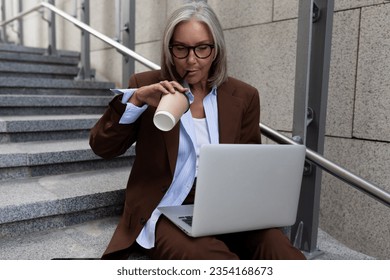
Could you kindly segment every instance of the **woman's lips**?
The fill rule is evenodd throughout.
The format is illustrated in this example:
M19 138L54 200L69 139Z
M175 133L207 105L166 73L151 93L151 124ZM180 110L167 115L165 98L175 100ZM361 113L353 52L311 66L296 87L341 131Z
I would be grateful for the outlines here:
M187 76L195 73L197 71L195 70L187 70Z

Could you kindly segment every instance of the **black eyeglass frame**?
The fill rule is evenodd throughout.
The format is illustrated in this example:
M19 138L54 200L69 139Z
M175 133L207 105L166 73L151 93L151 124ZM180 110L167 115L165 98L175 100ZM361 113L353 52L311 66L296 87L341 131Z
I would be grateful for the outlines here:
M215 47L215 45L213 44L201 44L194 46L188 46L180 44L171 44L173 45L169 45L169 49L172 55L177 58L180 59L182 59L187 58L190 52L190 50L193 50L194 53L197 58L201 59L205 59L209 57L212 53L212 51ZM206 46L210 48L210 52L207 56L203 57L201 57L197 54L196 49L202 46ZM187 53L185 56L179 57L174 54L173 49L176 46L184 47L187 51Z

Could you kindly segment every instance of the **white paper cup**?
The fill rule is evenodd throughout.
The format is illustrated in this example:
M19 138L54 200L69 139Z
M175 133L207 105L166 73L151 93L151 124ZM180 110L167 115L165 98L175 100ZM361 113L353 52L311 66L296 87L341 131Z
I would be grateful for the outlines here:
M176 124L184 113L189 109L189 103L188 99L186 95L177 91L173 94L170 93L163 95L157 108L153 120L155 126L159 129L163 131L168 131L172 129Z

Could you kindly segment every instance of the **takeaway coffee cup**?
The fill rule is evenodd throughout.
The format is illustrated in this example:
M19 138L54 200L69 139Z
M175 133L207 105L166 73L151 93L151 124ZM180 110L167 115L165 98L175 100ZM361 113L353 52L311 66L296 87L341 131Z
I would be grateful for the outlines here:
M184 113L189 109L189 101L187 95L183 93L176 91L175 93L171 93L163 95L156 110L153 120L154 123L157 128L163 131L168 131L172 129L176 124Z

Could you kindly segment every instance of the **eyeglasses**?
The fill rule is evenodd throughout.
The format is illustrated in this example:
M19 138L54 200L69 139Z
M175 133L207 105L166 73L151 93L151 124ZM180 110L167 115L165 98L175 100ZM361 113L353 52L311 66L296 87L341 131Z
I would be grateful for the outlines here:
M195 46L188 46L176 44L174 45L170 45L169 48L173 56L174 56L179 59L183 59L187 57L188 56L191 49L194 51L195 56L201 59L204 59L210 56L215 45L211 44L203 44Z

